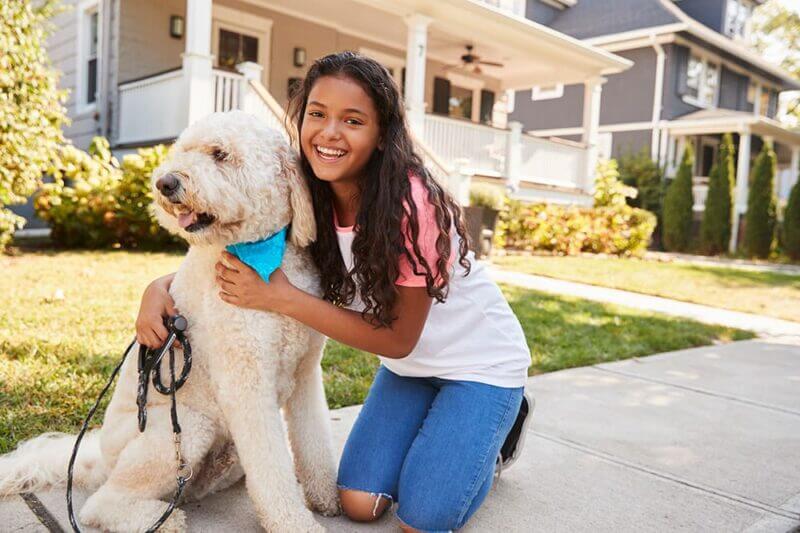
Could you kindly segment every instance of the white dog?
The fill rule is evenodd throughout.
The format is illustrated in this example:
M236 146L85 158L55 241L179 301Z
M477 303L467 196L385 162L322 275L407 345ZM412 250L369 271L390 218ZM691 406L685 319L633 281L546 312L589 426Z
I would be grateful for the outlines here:
M318 275L305 248L315 237L315 224L309 192L297 166L295 155L281 135L243 112L213 114L184 130L165 161L153 174L156 215L163 226L192 244L170 287L177 307L188 320L188 336L193 350L193 368L184 386L177 391L178 413L182 431L182 454L194 471L184 493L186 499L196 499L234 484L245 473L247 487L263 527L269 531L323 531L304 504L328 516L339 512L336 472L320 365L324 336L285 316L238 308L219 299L214 266L226 244L262 240L291 223L290 235L281 267L292 283L306 291L319 294ZM126 361L100 430L87 434L75 465L75 484L94 491L78 515L84 524L111 531L144 531L161 515L175 490L175 462L169 398L150 389L148 396L148 422L144 434L137 429L137 345ZM64 482L74 436L49 433L22 444L16 451L0 459L0 495L35 490ZM185 529L185 514L177 508L161 529L178 532ZM286 443L280 409L285 419L292 455ZM162 364L163 383L169 384L167 361ZM175 363L179 374L183 359L178 350Z

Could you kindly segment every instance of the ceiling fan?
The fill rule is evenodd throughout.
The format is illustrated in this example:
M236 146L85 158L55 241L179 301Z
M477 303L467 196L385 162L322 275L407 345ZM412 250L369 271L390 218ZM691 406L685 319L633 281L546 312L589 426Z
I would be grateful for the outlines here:
M472 66L472 72L476 74L481 74L482 72L480 65L499 67L503 67L504 65L498 62L481 60L481 56L472 53L473 45L469 44L465 46L467 53L462 55L460 64L455 64L444 66L445 70L455 68L463 68L465 69Z

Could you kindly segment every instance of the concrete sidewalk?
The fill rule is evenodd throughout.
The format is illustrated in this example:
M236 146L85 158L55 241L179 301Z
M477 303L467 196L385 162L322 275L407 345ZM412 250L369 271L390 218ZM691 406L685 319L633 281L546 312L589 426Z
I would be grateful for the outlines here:
M753 331L760 336L796 336L800 339L800 323L759 315L729 310L628 291L562 280L543 276L527 274L498 268L492 265L489 271L496 282L510 284L553 294L572 296L598 302L616 304L669 315L690 318L703 323L720 325Z
M530 378L529 386L538 401L523 457L508 470L464 531L567 531L571 532L716 531L785 532L800 529L800 348L796 339L763 339L673 352L649 357L557 372ZM189 515L191 532L247 532L260 530L241 482L230 490L185 507ZM47 531L29 508L37 508L35 498L0 500L0 531ZM68 530L63 489L37 494L40 515ZM319 520L331 531L397 531L397 523L388 515L377 524L357 525L340 518ZM359 408L351 407L331 412L337 451L342 446ZM80 508L85 495L78 495L75 502Z

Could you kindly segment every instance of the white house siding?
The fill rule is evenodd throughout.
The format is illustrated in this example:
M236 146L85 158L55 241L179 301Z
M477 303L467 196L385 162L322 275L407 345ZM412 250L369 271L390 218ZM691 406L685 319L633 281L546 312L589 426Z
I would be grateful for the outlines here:
M186 0L122 0L120 26L120 41L118 78L120 83L148 76L158 72L181 66L181 55L185 47L185 37L178 39L170 36L169 27L170 15L185 16Z
M65 134L77 147L86 148L94 135L98 134L98 122L95 118L94 111L77 114L75 102L77 56L77 46L78 19L76 11L77 0L64 0L63 4L67 9L56 16L53 20L55 30L48 40L47 45L48 53L55 68L60 71L59 87L69 90L69 97L66 105L71 124L65 130Z

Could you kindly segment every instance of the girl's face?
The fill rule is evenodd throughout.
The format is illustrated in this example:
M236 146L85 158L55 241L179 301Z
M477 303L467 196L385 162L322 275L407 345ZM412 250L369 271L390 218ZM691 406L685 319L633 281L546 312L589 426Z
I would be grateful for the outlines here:
M380 146L380 130L378 113L370 96L353 80L343 77L323 76L316 81L308 95L305 112L302 122L300 141L301 148L317 178L329 182L354 182L358 180L372 154Z

